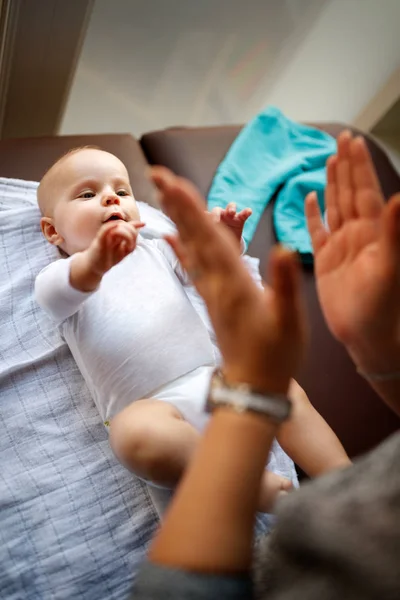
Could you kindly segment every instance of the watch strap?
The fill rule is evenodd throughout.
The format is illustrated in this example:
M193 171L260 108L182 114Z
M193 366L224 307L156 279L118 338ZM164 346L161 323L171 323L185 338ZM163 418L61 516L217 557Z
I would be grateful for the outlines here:
M289 418L292 405L291 401L284 395L274 394L263 394L254 391L249 385L244 383L232 384L227 384L220 373L214 373L212 380L206 406L207 412L211 412L218 407L227 406L239 413L249 411L261 414L277 423L281 423Z

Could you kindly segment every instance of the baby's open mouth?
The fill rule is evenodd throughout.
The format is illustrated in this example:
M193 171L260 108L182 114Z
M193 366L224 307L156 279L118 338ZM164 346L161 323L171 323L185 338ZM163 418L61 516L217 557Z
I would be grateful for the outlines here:
M108 218L107 218L105 222L113 221L118 220L125 220L123 216L121 214L115 213Z

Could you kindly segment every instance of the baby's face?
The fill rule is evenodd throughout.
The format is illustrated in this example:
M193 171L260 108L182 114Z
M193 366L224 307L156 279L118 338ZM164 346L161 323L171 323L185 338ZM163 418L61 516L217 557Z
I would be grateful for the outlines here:
M139 220L139 212L131 188L127 171L122 162L116 157L104 151L93 149L83 149L66 157L56 168L56 172L52 176L54 183L48 191L55 196L49 200L52 207L52 222L57 233L62 241L51 241L59 246L70 255L87 249L104 223L110 220L121 219L128 221Z

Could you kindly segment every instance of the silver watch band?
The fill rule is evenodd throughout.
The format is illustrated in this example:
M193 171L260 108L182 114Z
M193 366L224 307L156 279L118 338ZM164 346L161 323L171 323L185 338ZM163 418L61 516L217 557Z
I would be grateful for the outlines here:
M234 387L227 386L217 375L217 381L212 384L207 402L207 411L210 412L218 407L227 406L236 411L242 413L247 411L254 412L261 414L277 423L281 423L286 420L290 415L292 404L290 400L285 396L281 395L265 395L253 392L251 388L246 384L239 384Z

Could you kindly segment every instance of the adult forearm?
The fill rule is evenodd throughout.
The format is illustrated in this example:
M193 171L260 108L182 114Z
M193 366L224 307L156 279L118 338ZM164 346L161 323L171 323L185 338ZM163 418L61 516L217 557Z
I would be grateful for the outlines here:
M229 409L221 408L213 416L190 466L177 492L172 505L150 551L150 560L158 564L200 572L227 573L245 572L250 566L254 523L260 488L260 482L272 441L278 428L265 417L248 413L238 414Z

